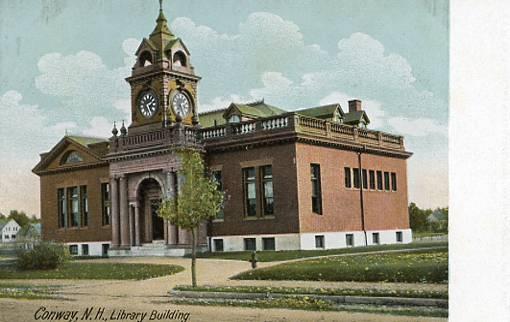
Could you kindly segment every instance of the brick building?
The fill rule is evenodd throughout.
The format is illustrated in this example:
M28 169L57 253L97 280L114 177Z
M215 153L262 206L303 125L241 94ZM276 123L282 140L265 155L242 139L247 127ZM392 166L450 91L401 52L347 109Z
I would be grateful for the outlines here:
M66 136L47 153L41 154L41 159L33 171L40 176L41 188L42 239L68 243L72 253L83 255L184 255L190 248L190 233L174 226L157 216L156 211L162 199L178 192L183 179L179 174L180 162L176 150L185 148L203 151L209 170L226 194L223 210L214 221L202 225L199 238L200 247L214 251L267 250L334 248L389 243L410 242L412 238L407 211L407 159L412 155L405 150L403 137L367 129L370 121L359 100L350 100L347 112L338 103L290 112L268 104L262 100L244 104L234 103L222 110L200 113L197 104L197 87L200 77L196 75L184 42L169 30L165 16L161 9L154 31L142 41L136 53L137 61L127 82L131 85L132 117L130 126L114 127L110 139Z

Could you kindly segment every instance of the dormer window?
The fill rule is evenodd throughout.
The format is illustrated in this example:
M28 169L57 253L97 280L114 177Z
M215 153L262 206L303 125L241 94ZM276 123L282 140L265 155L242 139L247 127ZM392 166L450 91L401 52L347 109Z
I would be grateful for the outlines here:
M185 54L181 51L178 51L174 54L173 59L173 65L179 67L186 67L186 58Z
M333 121L337 123L341 123L339 124L343 123L343 121L342 117L340 113L335 113Z
M240 123L241 121L241 119L239 115L234 115L230 116L230 117L228 121L230 123Z
M148 66L153 64L152 60L152 56L150 52L146 51L145 51L141 53L139 57L139 66L143 67Z
M83 160L82 156L75 151L69 151L62 159L61 165L62 164L72 164L76 163L83 162Z

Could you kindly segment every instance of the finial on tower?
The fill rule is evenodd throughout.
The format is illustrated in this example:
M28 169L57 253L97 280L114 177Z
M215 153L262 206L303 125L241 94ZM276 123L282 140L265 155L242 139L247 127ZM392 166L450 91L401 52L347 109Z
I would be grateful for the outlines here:
M160 10L161 13L163 10L162 4L163 0L159 0Z

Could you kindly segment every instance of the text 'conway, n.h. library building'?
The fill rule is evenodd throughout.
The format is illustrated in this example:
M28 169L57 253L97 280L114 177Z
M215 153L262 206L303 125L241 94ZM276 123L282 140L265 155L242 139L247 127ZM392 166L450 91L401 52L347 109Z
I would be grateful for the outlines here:
M200 79L190 62L190 54L183 41L169 30L165 16L161 10L154 31L142 41L136 53L137 61L128 80L131 87L132 117L130 126L114 127L111 139L66 136L48 152L41 154L41 159L33 171L40 176L43 239L68 243L72 253L82 255L184 255L190 248L190 233L160 218L156 212L162 199L176 193L185 178L179 175L180 161L176 151L183 148L203 151L208 169L225 193L224 207L218 218L201 226L199 240L201 248L213 251L324 249L390 243L407 243L412 239L407 210L407 185L406 160L412 155L405 150L403 137L366 129L370 121L359 100L350 100L347 113L338 103L289 112L261 101L244 104L233 103L225 109L199 114L197 107L197 85Z

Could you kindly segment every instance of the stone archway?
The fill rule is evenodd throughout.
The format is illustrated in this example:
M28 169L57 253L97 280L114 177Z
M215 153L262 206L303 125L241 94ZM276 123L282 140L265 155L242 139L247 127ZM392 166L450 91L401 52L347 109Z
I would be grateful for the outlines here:
M143 243L150 243L159 240L164 240L165 237L164 232L164 220L156 214L163 197L162 185L155 178L144 178L138 185L136 193L136 197L138 204L140 215L134 219L139 221L134 223L136 228L138 225L138 232L140 235L140 241Z

